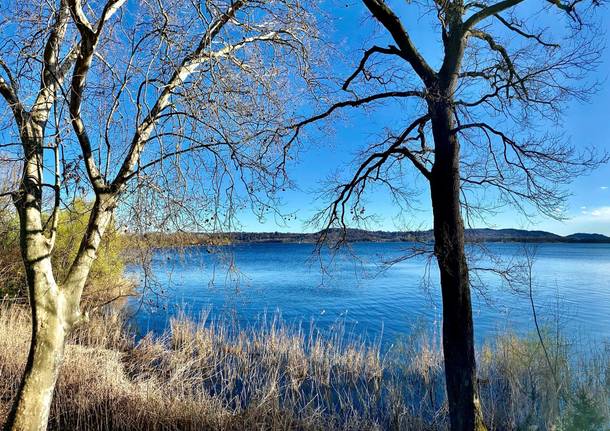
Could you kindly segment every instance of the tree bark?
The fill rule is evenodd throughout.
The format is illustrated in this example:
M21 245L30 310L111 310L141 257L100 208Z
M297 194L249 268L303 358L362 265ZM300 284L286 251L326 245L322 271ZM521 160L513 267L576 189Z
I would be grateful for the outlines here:
M53 278L50 259L47 255L39 261L26 266L28 285L34 287L29 289L32 314L32 337L28 359L20 388L15 403L7 421L6 429L15 430L46 430L53 394L60 367L63 360L65 340L71 326L66 302Z
M80 302L83 289L103 235L112 217L116 201L113 194L98 195L92 210L88 226L66 281L60 287L54 277L51 260L53 241L46 237L43 227L41 201L42 203L43 125L29 118L22 127L22 138L25 154L21 185L14 198L20 222L20 245L25 268L32 316L32 335L26 368L14 403L5 425L5 430L18 431L46 430L55 386L63 359L66 338L73 326L81 319Z
M56 282L52 271L49 240L43 235L38 211L34 208L24 208L20 210L23 258L26 270L32 315L32 337L28 359L21 385L5 428L12 431L31 430L45 430L47 426L53 393L63 359L66 338L73 326L81 320L80 301L83 289L102 237L112 217L114 206L114 198L98 198L94 205L87 230L76 258L66 281L60 287Z
M52 243L43 233L41 201L42 197L42 159L43 125L30 117L22 127L22 140L24 145L25 157L20 191L13 197L20 221L20 245L25 268L32 315L32 335L27 364L15 402L5 425L6 430L45 430L47 425L53 393L63 355L66 335L70 328L69 319L70 315L65 299L54 278L51 262Z
M432 124L435 146L435 161L432 169L431 182L431 193L434 221L435 253L439 267L443 305L443 342L446 384L448 398L451 430L460 431L485 430L477 388L473 322L468 269L465 252L464 227L460 206L460 151L458 139L453 132L453 117L449 103L441 103L433 107Z

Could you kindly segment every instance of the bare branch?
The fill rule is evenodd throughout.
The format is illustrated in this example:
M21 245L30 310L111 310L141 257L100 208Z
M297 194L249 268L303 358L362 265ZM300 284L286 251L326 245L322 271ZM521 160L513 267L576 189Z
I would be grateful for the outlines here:
M337 223L344 231L347 226L345 220L346 210L346 206L353 197L356 196L356 205L369 180L382 180L379 175L375 174L388 160L393 155L399 154L405 155L424 176L426 179L430 179L430 173L420 161L406 148L400 146L406 141L408 136L417 128L421 128L430 118L430 115L425 115L413 121L393 142L388 148L383 151L370 154L359 166L352 178L346 183L337 187L338 195L334 200L317 218L326 217L323 228L324 232L319 239L320 244L326 241L328 230Z
M426 96L422 91L393 91L381 93L357 99L338 102L334 104L324 112L308 118L302 121L292 125L288 128L294 130L294 133L287 145L290 146L297 137L302 127L328 117L336 110L346 107L358 107L375 101L393 98L403 98L416 97L423 98Z
M20 101L16 93L15 87L8 83L0 75L0 93L6 101L12 111L14 116L16 120L19 125L23 122L25 110Z
M183 60L181 64L166 84L151 110L138 126L125 159L119 171L112 183L114 189L122 187L126 180L133 170L138 160L146 142L160 114L169 105L170 97L174 90L186 80L191 74L195 72L206 56L205 50L210 46L214 38L222 29L235 15L235 14L246 2L239 0L232 3L221 16L211 23L200 42L197 48Z
M363 2L373 15L388 31L392 36L398 47L413 69L426 85L432 85L436 78L436 73L428 64L416 48L411 39L408 33L397 16L383 0L363 0Z
M343 90L347 90L352 81L361 73L365 73L365 67L368 60L374 53L380 53L388 55L397 55L403 57L401 51L394 46L390 46L386 48L381 47L377 46L374 46L365 52L361 60L359 65L352 75L350 75L344 83L342 87Z
M69 19L69 10L66 1L62 0L60 3L60 7L56 14L56 18L45 47L43 57L43 64L41 84L39 93L31 109L31 114L34 120L40 123L46 122L49 116L50 111L54 103L57 91L69 69L75 59L75 55L78 51L78 47L72 47L63 62L60 62L59 55Z
M106 181L102 176L94 158L90 139L84 123L81 117L81 106L87 78L99 39L103 27L112 14L118 10L125 0L110 0L106 3L101 18L94 29L82 9L81 0L69 0L70 11L81 36L80 52L75 64L70 91L69 109L73 128L80 144L88 175L97 194L107 188Z
M534 40L543 46L550 48L559 48L560 46L559 44L546 42L542 39L542 34L533 34L529 33L521 28L518 24L508 21L498 14L495 14L494 17L500 21L503 25L512 31L522 36L527 39L531 39Z
M492 16L498 14L503 11L511 8L523 2L525 0L504 0L499 2L492 5L486 7L472 15L463 23L462 30L464 34L470 30L476 25L483 20Z
M527 97L527 90L524 84L522 79L516 69L512 61L510 56L505 48L501 45L496 42L491 35L482 31L478 30L470 30L470 34L475 37L485 41L489 46L492 50L498 52L501 56L508 69L509 73L508 84L507 88L513 84L513 80L516 78L524 95Z

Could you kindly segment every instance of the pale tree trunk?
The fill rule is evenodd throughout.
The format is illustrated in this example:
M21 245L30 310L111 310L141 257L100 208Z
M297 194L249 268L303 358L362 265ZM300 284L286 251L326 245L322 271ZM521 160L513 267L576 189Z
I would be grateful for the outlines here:
M112 217L115 201L113 196L97 196L86 232L74 263L65 282L60 287L54 278L51 262L53 242L43 234L41 203L41 192L42 140L30 136L42 136L42 130L29 123L25 129L24 146L27 150L20 190L15 200L20 219L20 232L22 255L26 272L32 316L32 336L27 364L16 399L5 426L5 430L46 430L54 390L63 358L66 338L75 324L81 319L80 298L102 237Z
M56 232L56 218L52 219L51 227L43 225L42 200L44 133L51 109L56 99L56 92L77 57L79 45L72 46L61 62L60 53L69 17L68 3L64 0L60 0L44 51L40 90L29 113L18 98L16 85L2 81L2 94L8 101L18 126L24 154L22 176L19 189L13 196L20 221L20 245L25 269L32 315L32 329L29 355L19 390L5 426L5 430L44 430L47 426L54 389L63 359L66 338L74 325L80 318L79 304L82 291L98 248L101 237L112 216L115 198L97 195L95 205L90 217L89 227L67 281L59 286L54 277L51 261ZM55 208L52 214L56 216L59 204L59 163L56 152ZM93 225L96 232L90 232Z
M22 127L21 135L25 154L21 185L18 193L14 198L20 221L20 244L25 268L32 315L32 336L27 364L15 403L6 424L6 429L19 430L37 430L46 429L53 392L62 359L66 334L70 326L67 321L66 303L53 275L50 256L52 249L51 241L43 234L41 202L42 198L42 161L43 127L29 116Z
M66 337L71 327L66 301L54 280L49 257L44 257L41 261L26 265L27 278L30 289L30 300L32 312L32 339L25 371L15 404L7 422L7 429L16 430L46 430L54 390L63 356Z
M435 143L435 161L432 169L431 182L431 192L434 220L435 251L440 273L443 307L443 343L446 383L450 416L451 431L474 431L485 430L477 386L473 321L468 268L465 251L464 226L460 206L460 155L459 143L453 131L453 119L449 104L441 104L435 106L432 124Z

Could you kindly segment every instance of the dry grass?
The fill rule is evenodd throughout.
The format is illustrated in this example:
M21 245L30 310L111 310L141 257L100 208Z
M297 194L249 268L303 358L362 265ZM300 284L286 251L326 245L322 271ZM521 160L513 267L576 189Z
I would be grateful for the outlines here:
M354 341L344 342L341 332L329 337L307 336L301 328L288 327L275 318L253 329L235 330L233 325L207 322L204 315L198 325L182 316L171 321L169 331L160 337L147 336L137 342L125 326L123 318L117 312L106 312L75 331L69 342L54 402L50 424L51 429L106 430L155 430L354 429L446 429L446 409L441 352L438 345L422 334L412 336L383 357L377 347ZM557 371L563 386L556 390L550 373L533 341L507 336L483 349L480 355L481 384L485 413L491 429L512 429L535 425L544 430L559 424L567 431L575 416L574 404L562 394L577 393L578 387L587 387L591 406L602 416L607 415L610 380L607 350L580 364L578 371L572 368L563 351L557 353ZM29 333L28 313L18 306L1 306L0 314L0 423L6 415L25 363Z
M56 393L49 427L56 429L127 429L131 430L150 429L324 429L328 427L350 429L375 429L376 425L354 411L343 416L338 414L346 397L356 396L365 397L365 388L379 381L382 371L382 363L377 351L368 349L362 344L352 343L341 349L319 338L305 337L302 331L290 331L278 322L272 322L262 331L243 331L230 335L229 326L197 324L183 318L172 320L169 331L160 338L146 337L136 343L119 314L111 312L97 317L88 324L77 329L70 339ZM1 390L0 418L5 417L25 362L29 335L28 315L21 307L2 307L0 315L0 363ZM333 389L332 384L343 386L342 390ZM329 408L335 410L335 416L328 414ZM359 393L349 394L354 389Z

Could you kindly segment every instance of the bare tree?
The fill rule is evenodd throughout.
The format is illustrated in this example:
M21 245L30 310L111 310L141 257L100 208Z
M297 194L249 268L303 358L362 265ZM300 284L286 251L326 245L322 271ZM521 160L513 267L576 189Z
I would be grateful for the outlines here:
M542 2L540 11L527 10L522 0L484 1L439 0L404 6L411 14L426 11L439 40L439 67L435 68L419 51L402 18L383 0L363 0L363 4L389 40L389 45L373 45L365 51L355 70L341 86L351 97L333 104L325 111L295 124L287 133L290 145L300 138L306 125L329 118L340 109L361 107L372 109L380 104L394 104L406 118L403 126L389 124L381 139L364 150L355 173L332 189L332 203L312 220L325 228L339 227L345 229L350 222L359 223L367 218L363 203L365 189L374 184L386 186L398 202L411 195L405 191L406 163L428 184L433 211L434 253L439 266L443 305L443 341L451 430L485 429L477 388L473 325L469 271L464 244L464 213L468 219L482 217L502 205L513 205L527 214L538 212L558 218L567 192L561 186L604 160L590 152L573 148L560 133L540 132L539 126L558 128L565 101L584 97L595 88L582 83L583 76L597 64L600 54L594 27L585 23L577 8L588 6L579 0L569 3L557 1ZM544 28L540 17L566 22L566 31Z
M297 106L286 99L309 73L309 43L316 38L313 17L298 1L284 0L183 1L163 0L134 3L118 0L95 1L59 0L55 2L18 2L2 10L0 25L4 27L0 43L0 92L12 114L12 122L5 124L3 136L16 136L15 142L5 143L24 168L16 189L9 190L19 215L22 256L26 271L32 315L32 340L24 377L6 427L15 430L46 429L53 392L62 361L66 335L87 316L79 306L84 287L102 239L120 203L131 204L132 211L123 211L123 215L135 215L146 229L197 226L215 231L232 226L236 211L248 205L260 215L272 210L276 192L284 182L284 152L275 132ZM56 280L51 267L60 205L73 192L94 199L87 228L76 256L63 280Z

